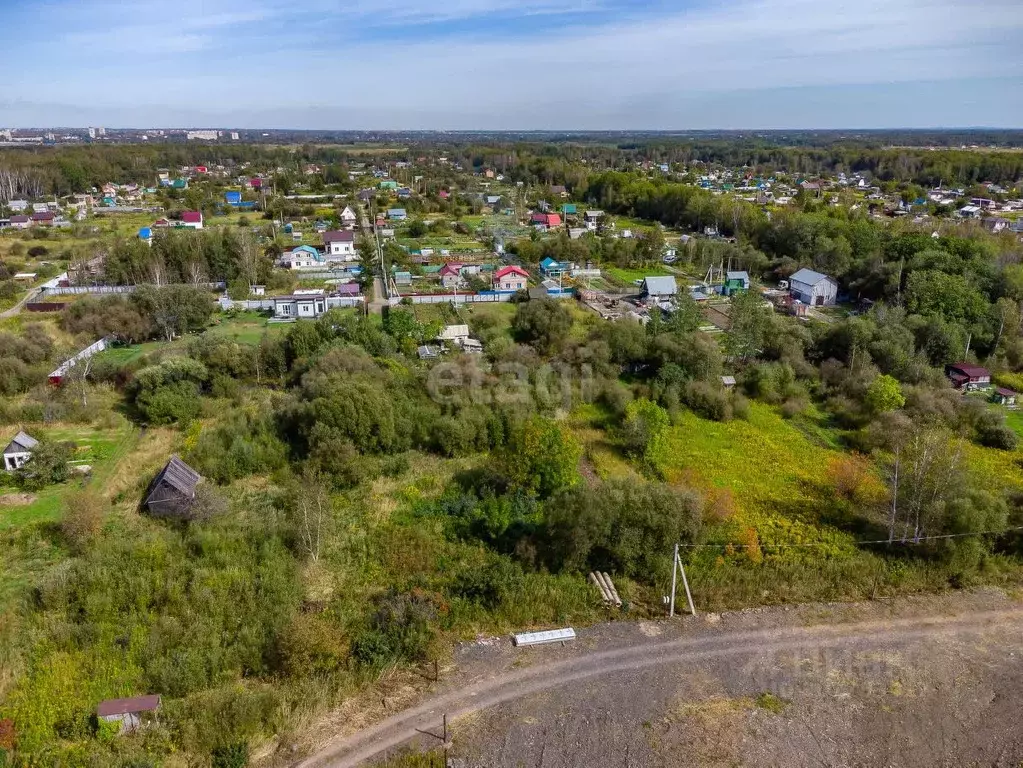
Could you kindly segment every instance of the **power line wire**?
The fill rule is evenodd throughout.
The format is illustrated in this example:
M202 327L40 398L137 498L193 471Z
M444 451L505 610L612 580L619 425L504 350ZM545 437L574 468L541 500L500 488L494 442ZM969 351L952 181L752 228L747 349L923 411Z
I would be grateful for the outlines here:
M994 534L998 535L1016 531L1023 531L1023 525L999 530L990 530L916 537L909 539L856 540L851 542L826 542L773 544L765 543L760 544L766 548L806 548L850 545L897 544L915 544L927 541L959 538L963 537ZM728 547L741 548L748 546L748 542L728 542L719 543L679 544L680 547L690 549L700 549L707 548L724 549Z

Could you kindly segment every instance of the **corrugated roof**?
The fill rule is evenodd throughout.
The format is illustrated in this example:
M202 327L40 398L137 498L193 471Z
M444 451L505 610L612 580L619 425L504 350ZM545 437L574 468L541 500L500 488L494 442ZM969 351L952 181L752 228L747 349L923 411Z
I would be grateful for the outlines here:
M152 711L158 708L161 702L160 695L153 694L133 697L107 700L100 703L97 707L97 715L101 717L135 713L146 711Z
M646 293L653 295L673 295L677 293L677 285L674 276L654 276L650 277L646 277L643 282L643 287Z
M956 363L948 365L949 371L958 371L972 378L989 377L990 373L987 369L980 366L967 363Z
M354 232L350 231L331 230L323 233L322 236L323 242L326 244L333 242L354 242Z
M726 271L726 278L729 280L736 280L741 279L749 282L749 274L745 271Z
M790 277L790 281L794 281L799 282L813 286L825 280L834 280L826 275L806 268L802 268L795 273Z

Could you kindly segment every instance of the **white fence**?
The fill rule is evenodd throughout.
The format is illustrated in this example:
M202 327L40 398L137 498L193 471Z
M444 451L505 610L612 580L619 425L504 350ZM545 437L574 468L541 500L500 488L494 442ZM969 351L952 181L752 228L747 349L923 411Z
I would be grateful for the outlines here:
M110 337L104 337L85 348L64 362L56 369L49 374L49 380L55 384L59 384L67 373L79 362L107 349L110 342Z
M506 302L511 301L515 296L515 292L489 292L474 294L412 294L405 296L393 296L388 300L391 307L399 304L407 298L412 304L431 304L452 303L456 304Z
M132 293L140 286L132 285L104 285L102 286L60 286L43 288L40 294L41 297L63 295L90 295ZM198 286L218 290L223 290L227 287L225 282L218 282L202 283Z
M46 288L42 288L41 296L75 295L114 294L129 293L135 291L138 286L128 285L116 285L114 286L67 286L63 287L59 286Z

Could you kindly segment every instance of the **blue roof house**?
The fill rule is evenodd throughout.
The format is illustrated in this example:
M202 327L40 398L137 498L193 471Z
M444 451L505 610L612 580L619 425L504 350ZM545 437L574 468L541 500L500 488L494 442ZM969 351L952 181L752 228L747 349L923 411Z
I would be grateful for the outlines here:
M402 208L397 208L393 209L389 209L387 212L387 218L390 220L401 221L406 220L407 216L406 210Z
M138 234L138 238L142 241L147 243L151 245L153 238L153 233L151 227L144 227L139 230Z
M540 270L545 277L556 277L560 276L566 271L566 267L559 262L550 257L546 257L540 264Z
M241 191L229 191L225 192L225 201L230 205L235 206L241 203L242 195Z

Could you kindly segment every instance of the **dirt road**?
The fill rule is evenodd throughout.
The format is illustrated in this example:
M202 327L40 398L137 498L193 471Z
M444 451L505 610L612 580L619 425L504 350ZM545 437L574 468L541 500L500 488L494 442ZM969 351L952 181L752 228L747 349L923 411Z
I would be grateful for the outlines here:
M21 299L14 305L6 310L0 312L0 319L12 317L20 313L26 303L31 301L41 293L41 288L33 288Z
M823 698L867 712L901 703L893 691L920 681L914 707L937 687L917 674L920 667L939 681L962 659L977 660L981 667L958 673L976 687L984 671L995 668L992 648L1004 653L1002 664L1018 670L1023 653L1023 606L1018 601L986 593L979 596L910 600L887 606L812 606L706 617L688 617L685 622L621 623L581 630L575 647L511 649L505 641L468 649L459 660L459 672L431 699L333 743L299 763L304 768L352 768L419 737L418 731L439 732L442 715L473 725L455 728L460 740L478 755L473 765L662 765L674 742L670 724L683 715L695 717L690 701L707 701L691 688L694 680L714 680L715 698L730 716L745 717L757 730L769 732L771 726L756 719L761 713L751 703L759 692L787 691L805 671L805 659L826 659L811 679L836 679L860 686L869 679L870 696L889 695L893 702L878 704L854 687ZM1010 726L1023 699L1023 676L1012 682L998 675L1011 690L995 691L1010 719L1008 727L989 711L982 744L998 743L1006 756L1023 758L1023 728ZM805 760L797 747L793 758L776 764L880 764L869 760L848 762L833 755ZM826 732L833 715L824 722L805 726L812 736ZM897 679L890 670L907 658L916 660ZM728 752L709 735L711 754ZM785 743L798 744L790 732L778 733ZM952 647L959 654L942 661L942 654ZM636 710L632 719L619 716L624 709ZM951 706L935 698L942 713ZM791 670L778 660L792 658ZM694 727L687 727L685 738L693 738ZM921 764L936 764L932 753ZM729 727L729 738L742 729ZM826 748L819 742L809 752ZM797 685L793 699L803 696ZM967 749L961 737L956 748ZM845 734L837 740L860 738Z

